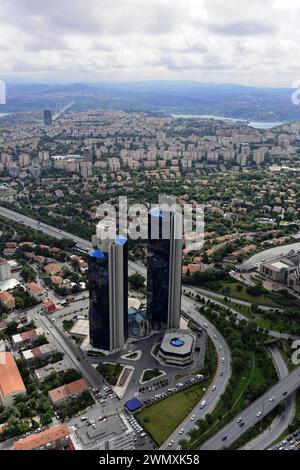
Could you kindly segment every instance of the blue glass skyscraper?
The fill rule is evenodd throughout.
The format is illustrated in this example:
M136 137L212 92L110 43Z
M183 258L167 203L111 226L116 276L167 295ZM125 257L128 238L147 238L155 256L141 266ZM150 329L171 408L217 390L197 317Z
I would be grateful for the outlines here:
M108 240L102 245L100 240L98 247L94 242L94 247L90 252L88 258L88 270L90 303L89 311L90 331L90 342L93 347L110 351L123 347L128 335L128 242L126 238L119 236L112 241Z
M181 283L182 239L175 238L176 226L178 222L177 214L171 211L158 209L149 211L148 216L147 269L147 312L151 322L151 329L161 331L174 328L179 328L181 300Z

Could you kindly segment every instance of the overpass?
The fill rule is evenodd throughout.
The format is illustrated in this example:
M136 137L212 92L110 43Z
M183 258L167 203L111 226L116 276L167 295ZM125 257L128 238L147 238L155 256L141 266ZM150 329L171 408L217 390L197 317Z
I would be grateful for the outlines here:
M300 387L300 366L299 366L260 397L240 413L240 415L234 419L200 447L200 450L222 450L231 445L245 432L250 428L263 420L263 418L282 402L286 400L290 396ZM242 419L238 424L237 418ZM244 426L241 426L241 422L244 422Z
M73 106L75 102L70 102L65 105L52 116L52 120L53 122L60 118L67 110L68 110Z
M3 207L0 207L0 215L18 223L25 225L31 228L44 233L58 239L67 239L71 240L75 242L77 247L83 250L88 251L91 247L91 242L62 230L39 221L32 218Z

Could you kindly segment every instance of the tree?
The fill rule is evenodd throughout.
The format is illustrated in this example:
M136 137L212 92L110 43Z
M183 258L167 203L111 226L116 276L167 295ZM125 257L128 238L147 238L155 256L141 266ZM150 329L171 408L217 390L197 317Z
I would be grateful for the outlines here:
M20 273L25 282L31 282L35 281L36 277L36 273L34 269L29 265L23 267Z
M40 422L41 426L44 426L48 424L52 423L52 413L50 410L48 411L44 414L41 417Z
M143 288L145 281L145 277L138 273L135 273L131 275L128 280L131 288L136 290L140 290Z

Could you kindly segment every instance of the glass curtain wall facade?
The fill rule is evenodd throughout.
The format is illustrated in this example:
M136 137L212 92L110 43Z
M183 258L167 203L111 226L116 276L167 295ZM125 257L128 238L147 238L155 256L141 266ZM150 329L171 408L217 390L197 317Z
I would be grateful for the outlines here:
M98 349L112 351L123 347L128 335L128 242L126 238L122 237L116 237L116 239L105 244L105 249L97 248L90 251L88 259L89 277L90 311L89 309L90 329L90 341L92 346Z
M89 287L90 307L89 311L90 329L90 341L92 346L100 349L109 350L110 346L110 317L109 294L109 279L108 254L99 249L93 249L89 254L88 261L89 283Z
M170 226L170 215L160 210L149 211L148 218L148 232L147 255L147 310L151 325L152 330L163 330L167 329L168 321L169 287L170 257L170 238L163 239L163 235L166 236Z

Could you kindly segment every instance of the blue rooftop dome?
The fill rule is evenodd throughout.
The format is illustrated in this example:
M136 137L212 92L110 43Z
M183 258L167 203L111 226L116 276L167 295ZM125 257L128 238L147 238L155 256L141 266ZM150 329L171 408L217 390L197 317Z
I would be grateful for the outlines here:
M118 235L115 240L116 243L120 245L124 245L127 241L127 238L121 235Z
M170 342L171 345L176 347L180 347L184 345L185 343L182 339L178 338L172 338Z
M108 255L101 250L99 249L93 249L89 252L89 256L94 258L101 259L106 259Z

